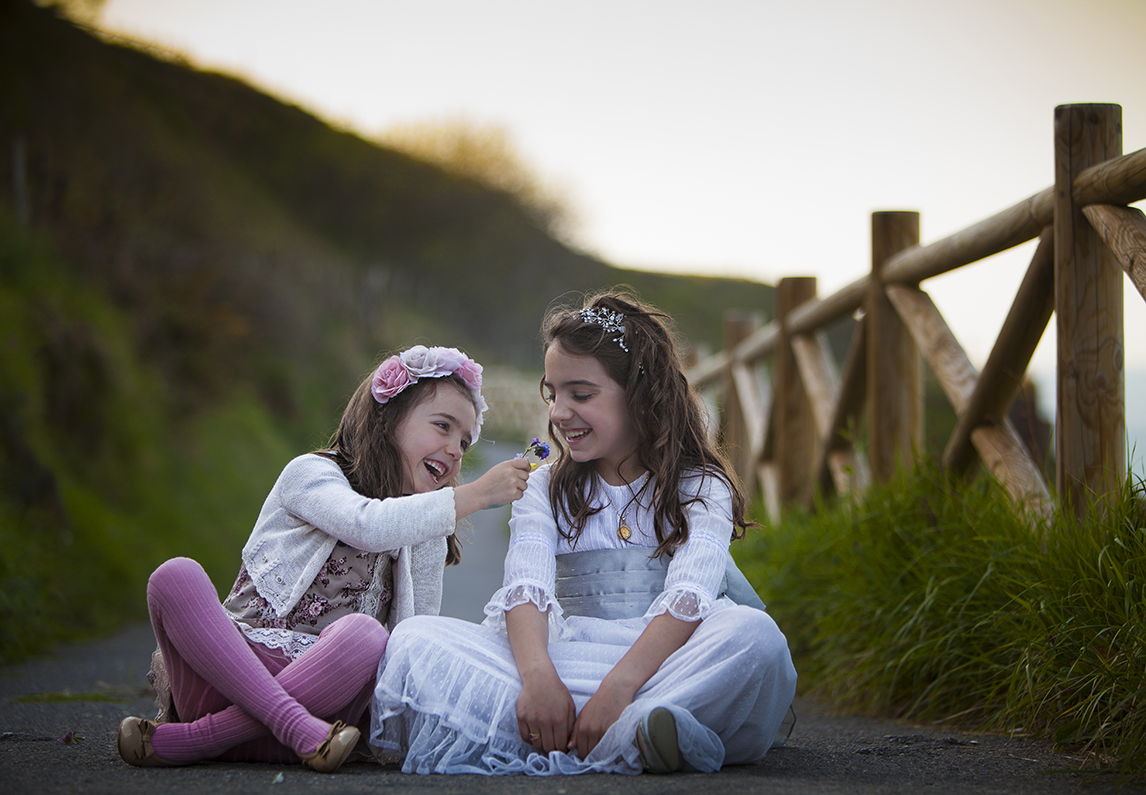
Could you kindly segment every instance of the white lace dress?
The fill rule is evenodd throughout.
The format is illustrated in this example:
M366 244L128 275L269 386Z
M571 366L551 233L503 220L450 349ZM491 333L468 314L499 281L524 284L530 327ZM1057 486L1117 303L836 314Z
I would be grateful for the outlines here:
M729 490L715 477L693 478L683 486L704 500L689 507L690 537L669 562L664 588L642 617L610 620L588 616L566 616L555 596L556 556L574 551L558 533L548 500L548 466L533 472L524 497L514 504L503 587L492 596L482 625L441 617L415 617L401 623L391 636L376 685L370 741L382 754L400 758L405 772L551 775L593 772L641 773L635 734L639 719L656 707L667 707L676 717L680 749L689 768L700 771L717 771L723 764L756 762L765 755L792 701L797 680L785 638L767 613L718 596L726 568L732 527ZM528 601L549 612L549 654L579 711L655 615L668 612L680 619L703 622L686 644L666 660L585 760L560 751L544 755L520 739L515 713L521 684L505 630L504 612ZM598 500L613 504L589 520L575 551L655 545L650 511L630 502L631 490L598 482ZM617 536L619 511L633 533L628 545Z

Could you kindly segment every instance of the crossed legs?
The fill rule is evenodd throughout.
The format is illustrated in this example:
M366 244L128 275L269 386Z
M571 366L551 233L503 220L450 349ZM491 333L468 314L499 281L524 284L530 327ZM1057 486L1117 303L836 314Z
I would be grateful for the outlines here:
M347 615L326 627L310 649L293 662L281 653L248 642L223 610L211 581L198 563L188 558L175 558L158 567L148 584L148 602L153 628L164 658L176 708L183 723L161 724L151 740L155 753L167 761L185 763L217 757L255 761L287 762L314 751L327 736L335 719L355 726L368 703L377 667L387 642L386 630L373 618L360 614Z

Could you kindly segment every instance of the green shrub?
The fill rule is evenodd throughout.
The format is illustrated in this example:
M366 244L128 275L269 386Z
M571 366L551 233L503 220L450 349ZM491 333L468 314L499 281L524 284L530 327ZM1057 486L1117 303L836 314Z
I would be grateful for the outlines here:
M1111 505L1094 505L1082 522L1059 514L1048 522L1031 524L1013 512L1003 488L985 476L970 484L953 482L926 466L854 499L787 514L781 524L750 535L736 556L788 636L801 678L801 690L840 709L1049 737L1092 759L1098 767L1140 779L1146 772L1146 744L1142 743L1146 715L1138 707L1146 678L1146 627L1143 592L1146 581L1146 524L1143 520L1141 485L1131 483Z

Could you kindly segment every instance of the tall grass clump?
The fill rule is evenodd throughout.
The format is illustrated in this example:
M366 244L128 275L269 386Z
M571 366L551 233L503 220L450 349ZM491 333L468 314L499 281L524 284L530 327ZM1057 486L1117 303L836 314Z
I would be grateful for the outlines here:
M1138 780L1146 778L1146 711L1138 709L1146 679L1146 516L1142 483L1130 482L1114 500L1092 506L1081 521L1063 513L1042 522L1016 512L1001 486L987 476L970 483L951 480L931 466L923 466L856 497L786 513L782 522L750 536L736 556L788 636L801 678L801 691L840 710L956 724L962 727L1051 738L1101 768Z
M1027 617L1021 657L1011 673L1008 690L1008 718L1031 731L1091 754L1097 763L1140 781L1146 780L1146 710L1142 709L1146 687L1146 485L1132 479L1112 502L1093 505L1081 522L1059 518L1038 569L1039 577L1014 598Z

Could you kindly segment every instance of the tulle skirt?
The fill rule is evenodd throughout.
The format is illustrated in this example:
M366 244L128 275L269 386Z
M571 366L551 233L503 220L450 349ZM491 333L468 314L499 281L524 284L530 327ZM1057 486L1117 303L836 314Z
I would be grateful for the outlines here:
M375 689L370 742L382 755L401 758L404 772L550 775L588 772L641 773L635 737L640 718L659 707L670 709L676 718L679 746L688 768L711 773L725 764L753 763L764 757L794 697L796 675L784 636L765 611L730 604L703 621L687 643L665 661L586 759L560 751L544 755L520 739L515 711L521 683L507 637L495 628L450 618L419 616L401 622L390 637ZM570 691L578 713L646 626L641 619L624 620L566 617L564 639L551 641L547 649L559 675Z

